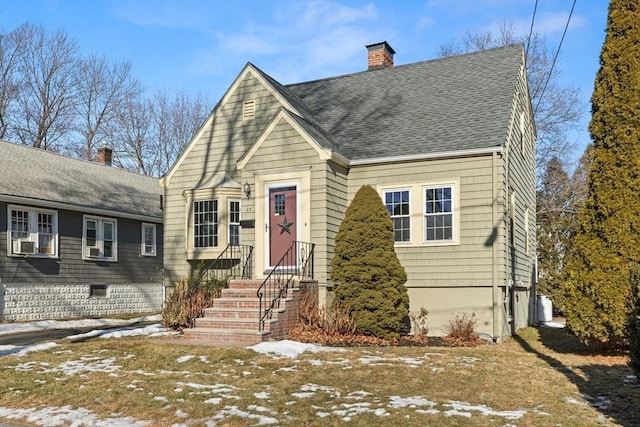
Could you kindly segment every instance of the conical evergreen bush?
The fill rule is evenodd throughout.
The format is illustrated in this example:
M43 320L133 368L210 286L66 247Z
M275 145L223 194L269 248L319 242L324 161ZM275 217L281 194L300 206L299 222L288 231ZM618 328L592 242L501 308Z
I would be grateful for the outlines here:
M346 212L336 237L334 254L331 264L331 277L335 287L335 301L350 312L355 322L357 331L362 334L389 339L399 338L400 334L404 332L409 313L409 298L405 283L407 278L404 268L400 263L394 249L394 231L390 215L376 191L369 185L360 188L354 197Z

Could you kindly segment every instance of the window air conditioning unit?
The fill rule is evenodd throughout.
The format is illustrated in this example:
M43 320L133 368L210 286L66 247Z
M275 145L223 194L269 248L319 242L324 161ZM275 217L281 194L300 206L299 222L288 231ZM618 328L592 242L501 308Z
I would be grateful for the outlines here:
M94 247L90 247L89 249L88 247L88 257L92 258L96 258L100 257L100 252L99 248Z
M18 254L35 254L36 250L35 242L23 240L18 239L18 240L13 241L13 253Z

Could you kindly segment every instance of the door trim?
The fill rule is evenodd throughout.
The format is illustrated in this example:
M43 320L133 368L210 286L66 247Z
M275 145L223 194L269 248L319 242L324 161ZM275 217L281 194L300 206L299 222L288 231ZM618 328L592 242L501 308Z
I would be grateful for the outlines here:
M265 213L264 220L265 224L264 231L264 247L265 257L264 259L265 271L273 270L274 266L270 263L270 254L271 248L269 235L270 217L270 193L272 189L291 187L295 187L296 195L296 222L300 222L299 218L301 214L301 190L301 181L284 181L282 182L275 182L265 183L264 192L264 198L263 202L265 207L264 212ZM300 235L301 231L299 225L296 228L296 235L294 240L301 240Z
M309 196L311 192L311 171L309 167L300 169L286 168L279 170L258 171L253 173L255 181L255 214L256 222L254 231L255 271L257 276L265 277L270 272L269 265L269 253L267 249L268 241L268 231L266 227L268 223L268 192L269 188L277 188L295 184L297 191L296 195L297 203L297 217L298 223L296 240L311 242L310 229L310 209L311 201Z

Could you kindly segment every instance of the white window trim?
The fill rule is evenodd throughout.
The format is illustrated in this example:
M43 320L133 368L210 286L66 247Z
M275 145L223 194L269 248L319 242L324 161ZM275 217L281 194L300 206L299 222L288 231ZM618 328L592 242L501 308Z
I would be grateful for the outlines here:
M220 197L213 197L211 198L196 198L191 201L190 243L191 248L195 251L205 251L220 248L221 226L221 209ZM195 203L206 202L209 201L214 202L215 206L214 215L216 218L214 222L216 231L214 235L214 246L196 246L195 239L196 234L195 231Z
M141 255L144 256L154 257L157 256L157 243L156 224L148 223L141 223ZM149 228L148 227L152 228L153 232L153 243L152 252L145 252L146 246L145 237L145 228Z
M117 219L113 218L95 216L91 215L83 215L82 236L82 259L88 261L95 261L118 262L118 230ZM89 250L89 246L87 246L86 231L86 226L87 220L93 220L98 222L96 245L100 252L100 256L94 257L90 257L88 252ZM103 255L104 251L104 228L103 226L104 222L113 223L114 228L113 233L113 257L106 257Z
M226 242L228 242L228 199L241 200L241 188L235 188L217 187L213 188L199 189L187 191L183 194L185 202L185 249L186 259L192 260L216 258L226 246ZM195 234L194 213L194 201L218 200L218 245L214 247L195 247L194 232Z
M414 225L412 219L412 213L414 210L412 204L412 187L387 187L382 190L382 201L386 208L386 194L392 192L396 192L407 191L409 195L409 241L395 241L395 227L394 230L394 244L401 246L411 245L413 241L413 235ZM394 216L391 214L392 220Z
M434 246L438 246L455 244L459 244L460 225L459 218L459 193L457 183L453 182L440 182L436 183L430 183L422 186L422 215L423 219L422 236L423 245ZM430 240L426 240L426 219L427 215L426 210L426 189L442 188L444 187L451 187L451 195L452 235L452 239Z
M228 198L227 201L226 224L227 240L227 244L231 243L231 225L237 225L239 229L238 240L238 245L242 244L241 243L241 229L240 224L242 209L242 204L240 198ZM237 202L239 211L238 212L239 217L237 223L231 223L231 202Z
M13 257L51 258L56 259L59 257L58 252L59 232L58 234L58 212L54 210L44 209L34 207L18 205L7 205L7 255ZM36 253L32 254L21 254L13 252L13 241L11 237L12 233L11 226L11 210L19 210L29 212L29 224L30 228L29 232L30 236L28 241L34 242L36 246ZM39 252L38 224L37 217L38 213L52 215L52 230L53 240L52 244L53 248L53 253L49 254Z
M384 205L384 195L386 191L409 190L411 239L410 242L394 242L394 247L421 247L444 246L455 246L460 245L460 178L447 178L449 179L407 183L401 183L390 185L378 186L378 191ZM425 189L440 186L452 186L453 239L449 240L425 241Z

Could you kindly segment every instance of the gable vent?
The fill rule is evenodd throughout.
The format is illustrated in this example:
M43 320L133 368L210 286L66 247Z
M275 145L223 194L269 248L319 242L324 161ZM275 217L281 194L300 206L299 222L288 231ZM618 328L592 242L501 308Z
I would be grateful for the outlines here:
M245 101L243 105L243 120L247 120L254 119L255 117L255 103L254 99L249 101Z

